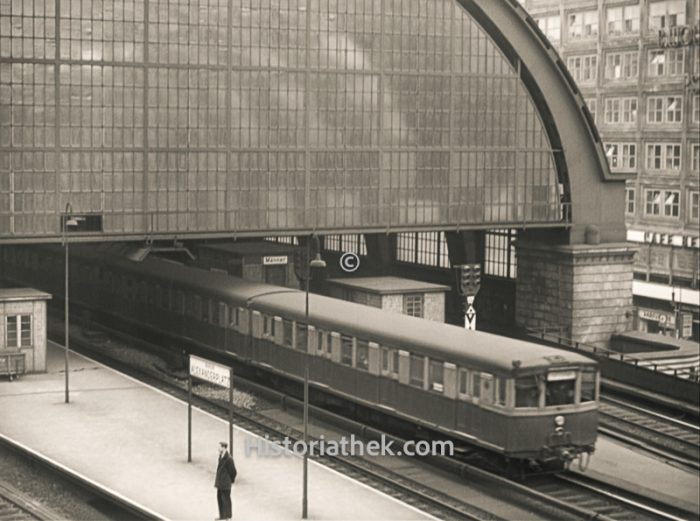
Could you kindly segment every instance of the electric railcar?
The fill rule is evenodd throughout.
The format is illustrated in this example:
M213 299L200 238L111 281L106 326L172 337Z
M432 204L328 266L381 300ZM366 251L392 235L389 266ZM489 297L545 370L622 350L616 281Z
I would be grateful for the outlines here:
M305 318L305 294L301 291L257 283L152 257L137 263L88 246L71 245L71 300L107 314L110 319L146 326L173 339L182 337L221 350L267 372L297 381L303 377L304 351L308 351L311 386L325 393L487 449L510 459L562 464L593 451L596 438L599 380L596 362L579 354L403 315L314 294L310 294L308 323ZM62 294L62 250L56 247L3 247L3 270L11 279L36 283L58 295Z

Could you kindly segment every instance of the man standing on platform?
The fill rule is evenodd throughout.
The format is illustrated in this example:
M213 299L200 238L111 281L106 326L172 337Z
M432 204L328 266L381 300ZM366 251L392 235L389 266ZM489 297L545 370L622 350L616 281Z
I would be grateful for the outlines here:
M219 520L230 520L232 517L232 510L231 491L232 485L235 480L237 473L233 459L228 451L228 444L225 442L219 442L219 456L215 482L215 486L217 490L217 500L219 512Z

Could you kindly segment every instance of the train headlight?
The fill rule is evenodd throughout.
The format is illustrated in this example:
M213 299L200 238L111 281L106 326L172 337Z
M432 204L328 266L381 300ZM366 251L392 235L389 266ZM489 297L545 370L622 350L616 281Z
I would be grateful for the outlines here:
M565 423L565 419L564 416L559 415L557 416L556 416L554 420L557 427L563 427Z

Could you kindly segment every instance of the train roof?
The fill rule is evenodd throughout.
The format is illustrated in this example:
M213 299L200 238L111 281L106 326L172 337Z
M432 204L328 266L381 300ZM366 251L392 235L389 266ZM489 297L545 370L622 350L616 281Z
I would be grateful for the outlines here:
M502 336L476 331L467 331L463 328L439 322L423 319L312 293L309 297L310 323L324 330L340 332L383 345L419 352L432 358L493 372L513 372L513 361L519 361L520 372L539 368L578 365L596 365L595 361L581 354ZM204 270L152 256L137 262L86 246L79 249L79 256L95 257L109 264L156 279L170 281L177 286L189 288L205 296L222 300L244 307L248 306L261 312L305 322L305 293L299 290L249 281L223 273Z
M383 345L419 352L432 358L495 372L510 372L514 370L513 361L517 360L521 371L538 368L577 365L596 365L595 361L580 354L524 341L477 331L468 331L461 327L414 317L342 300L311 294L309 301L310 323L325 330L341 332ZM254 309L304 322L304 292L286 292L277 294L263 295L253 299L251 305Z

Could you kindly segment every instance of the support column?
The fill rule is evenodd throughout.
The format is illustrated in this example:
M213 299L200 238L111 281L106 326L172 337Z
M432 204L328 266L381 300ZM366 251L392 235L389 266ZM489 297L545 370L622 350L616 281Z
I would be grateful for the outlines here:
M516 245L518 264L516 291L516 323L519 327L559 334L564 338L584 343L607 347L612 334L628 330L629 319L632 315L633 258L637 248L627 243L556 245L519 241Z

